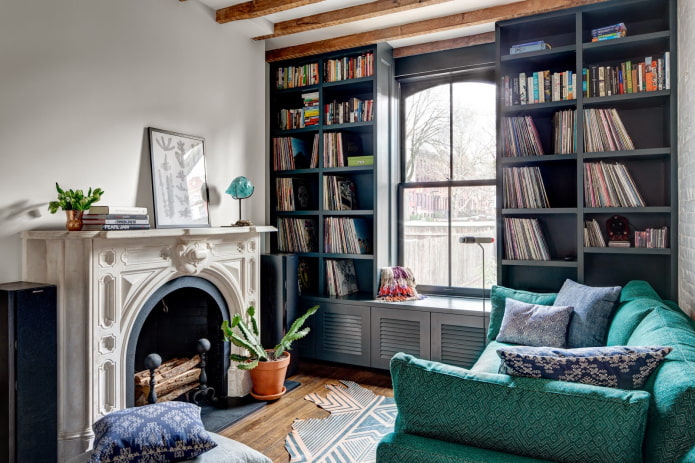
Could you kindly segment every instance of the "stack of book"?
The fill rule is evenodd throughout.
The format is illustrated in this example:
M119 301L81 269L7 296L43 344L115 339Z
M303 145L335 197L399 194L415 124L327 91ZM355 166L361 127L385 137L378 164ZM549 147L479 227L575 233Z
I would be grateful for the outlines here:
M668 227L664 226L659 228L648 228L643 231L635 231L634 238L636 248L668 248Z
M324 223L324 252L329 253L360 254L370 254L372 251L372 240L371 227L368 221L364 219L340 217L327 217Z
M504 208L548 208L550 207L543 180L540 170L538 166L532 167L519 167L503 168L503 175L504 197Z
M571 109L555 112L553 116L554 124L554 152L557 154L570 154L576 152L576 111Z
M326 259L326 285L328 294L333 297L338 296L342 296L357 292L359 291L358 283L353 259Z
M543 155L544 153L539 134L531 116L522 116L518 117L506 117L502 119L503 156L507 157L534 156Z
M87 231L133 230L144 230L150 228L148 211L146 207L126 206L92 206L87 213L83 215L83 226L82 230Z
M627 132L617 111L615 108L588 108L584 110L584 121L585 129L584 134L585 152L592 152L619 151L628 150L634 150L635 146L630 136Z
M585 207L645 207L644 201L625 165L618 163L601 162L588 162L584 164L584 183Z
M352 210L356 208L356 191L355 184L350 178L337 176L326 176L324 179L324 210Z
M627 28L623 22L616 24L607 26L594 29L591 30L592 42L602 41L607 40L625 37L627 33Z
M544 236L537 218L513 218L505 217L504 222L505 250L506 259L515 260L542 260L546 261L550 260L550 253Z
M584 247L606 247L606 243L603 235L596 219L585 220L584 235Z
M319 95L318 91L313 92L302 94L303 104L303 108L304 126L307 127L317 125L319 124Z
M313 252L317 251L316 226L315 220L302 218L278 218L278 231L277 235L278 243L278 251L283 252L295 253L300 252Z
M609 239L608 243L608 247L621 248L629 248L632 246L631 245L630 241L626 240L611 240Z

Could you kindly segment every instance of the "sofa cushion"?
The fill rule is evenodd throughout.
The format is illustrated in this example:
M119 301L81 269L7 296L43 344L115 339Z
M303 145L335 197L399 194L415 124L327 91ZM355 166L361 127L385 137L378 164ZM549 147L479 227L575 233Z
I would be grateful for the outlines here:
M491 310L487 337L491 341L495 340L499 332L505 310L506 299L510 298L516 300L529 303L547 305L552 305L558 293L539 293L521 290L512 289L497 285L493 285L491 289Z
M646 299L634 299L620 304L610 323L606 340L606 345L625 345L635 329L648 314L657 307L664 305L652 299L644 298Z
M200 407L190 403L172 401L114 411L99 420L93 425L95 436L94 447L89 463L108 462L164 461L171 462L184 461L195 457L213 448L217 445L204 428L200 416Z
M478 358L474 365L470 369L473 371L492 373L498 373L501 361L497 353L497 349L510 346L512 345L496 341L490 341Z
M674 462L695 461L685 459L685 455L692 451L695 446L695 323L679 309L657 307L647 315L634 331L627 344L632 345L659 344L672 346L673 350L658 370L653 374L643 388L652 394L645 440L645 462Z
M409 434L520 455L568 463L641 462L641 447L649 398L649 394L639 390L631 391L541 379L535 379L472 371L399 353L391 361L391 373L398 412L394 432Z
M605 344L609 320L620 294L621 286L607 287L591 287L567 279L561 288L553 305L564 306L572 306L574 310L570 322L568 332L567 347L572 348L600 346Z
M567 330L573 308L569 306L551 306L527 303L508 298L505 304L505 311L497 338L501 342L511 343L534 346L566 347Z
M666 356L673 349L662 346L646 347L640 346L619 346L565 349L542 347L515 346L497 349L497 353L502 360L499 373L536 378L542 378L626 389L634 389L641 388L655 369L659 366Z
M661 298L658 294L648 282L641 280L630 280L624 287L621 292L619 302L623 303L638 299L651 299L655 301L661 301Z

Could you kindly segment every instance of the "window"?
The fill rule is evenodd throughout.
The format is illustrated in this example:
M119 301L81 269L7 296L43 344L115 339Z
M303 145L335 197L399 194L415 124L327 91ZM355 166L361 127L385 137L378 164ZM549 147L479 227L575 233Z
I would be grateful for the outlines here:
M496 280L496 255L494 243L484 244L484 257L479 245L459 243L459 236L496 237L495 203L496 199L496 177L495 84L490 69L450 76L401 82L401 143L402 155L399 206L399 259L402 265L409 267L414 271L419 289L425 292L479 295L481 288L489 288ZM485 283L483 287L483 271L485 275Z

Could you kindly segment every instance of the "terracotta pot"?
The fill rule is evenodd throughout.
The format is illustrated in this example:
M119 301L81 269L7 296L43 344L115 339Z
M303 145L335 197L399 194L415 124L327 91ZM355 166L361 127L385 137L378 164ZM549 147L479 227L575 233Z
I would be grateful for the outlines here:
M66 227L68 231L78 231L82 229L83 225L83 217L84 211L70 210L66 210Z
M257 398L268 398L267 400L275 399L281 396L284 392L284 383L288 366L290 361L290 353L285 351L279 360L273 361L260 362L254 369L250 370L251 379L253 384L253 396Z

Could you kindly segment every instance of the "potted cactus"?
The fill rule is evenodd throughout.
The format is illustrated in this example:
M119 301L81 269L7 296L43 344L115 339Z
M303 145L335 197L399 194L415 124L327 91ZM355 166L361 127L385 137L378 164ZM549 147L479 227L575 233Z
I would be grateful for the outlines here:
M246 310L247 320L243 318L241 314L234 314L230 324L226 319L221 326L225 340L247 351L247 355L231 353L230 359L238 363L237 367L242 370L250 370L252 385L251 395L258 399L265 400L273 400L279 398L285 393L284 382L290 359L291 343L306 336L311 331L309 327L302 328L307 319L317 311L320 306L316 305L310 308L301 316L294 321L283 337L275 347L271 349L264 348L260 341L258 325L255 316L255 309L252 305Z

